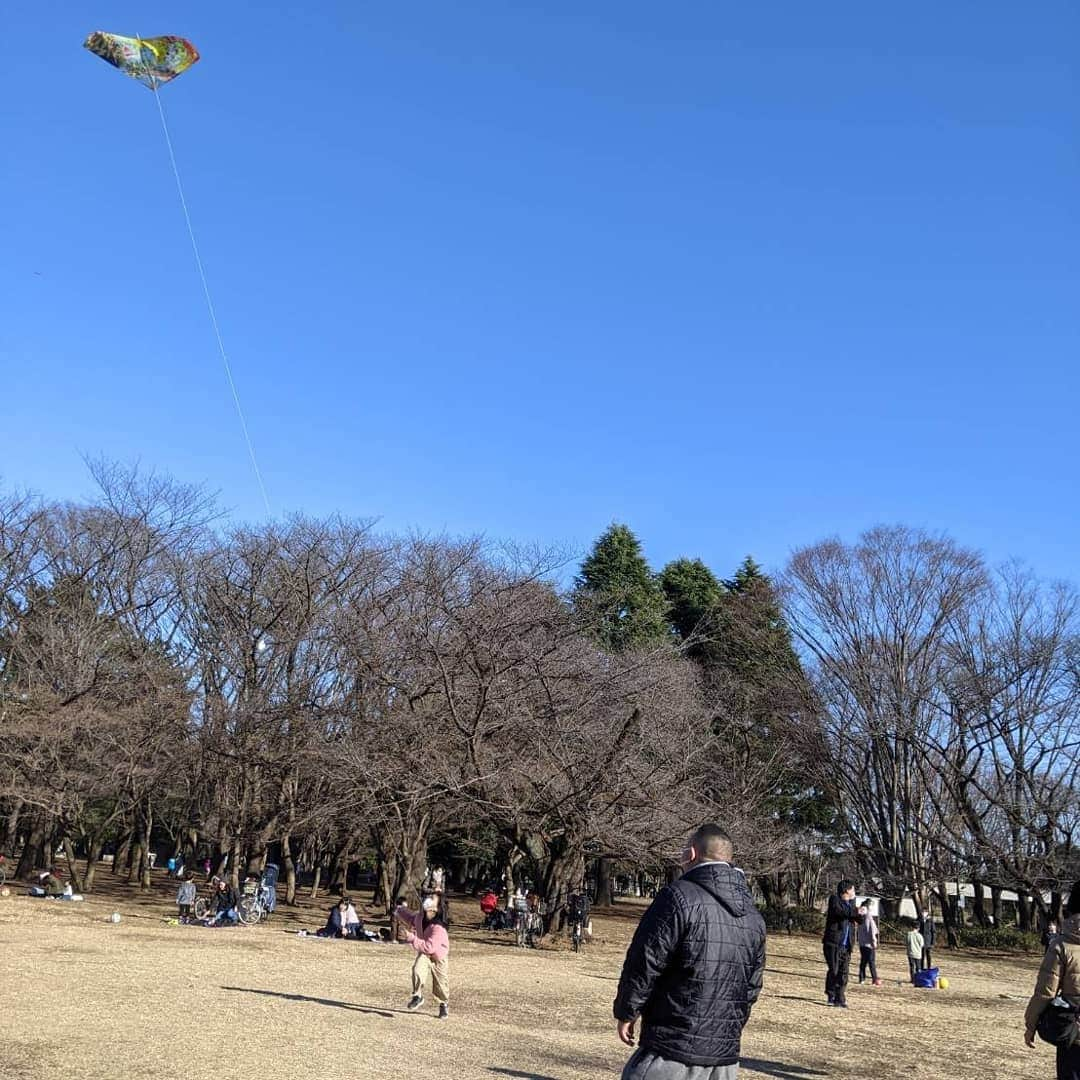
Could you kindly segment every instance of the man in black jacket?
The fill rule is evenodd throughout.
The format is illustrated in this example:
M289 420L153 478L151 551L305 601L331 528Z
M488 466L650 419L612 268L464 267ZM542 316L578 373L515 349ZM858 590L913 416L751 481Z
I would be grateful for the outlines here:
M856 929L861 920L854 903L855 887L850 880L842 880L838 885L836 894L829 897L823 941L824 956L827 965L826 994L830 1006L846 1008L846 992L851 954L856 935Z
M691 836L682 855L683 877L662 889L641 920L626 957L614 1006L620 1039L633 1047L635 1022L642 1021L641 1044L621 1075L627 1080L709 1080L733 1080L737 1075L742 1030L761 991L765 961L765 927L741 871L731 865L733 849L730 837L716 825L704 825Z
M921 928L924 944L922 955L922 968L927 971L933 966L932 959L932 952L936 939L936 929L934 920L931 912L927 909L923 918Z

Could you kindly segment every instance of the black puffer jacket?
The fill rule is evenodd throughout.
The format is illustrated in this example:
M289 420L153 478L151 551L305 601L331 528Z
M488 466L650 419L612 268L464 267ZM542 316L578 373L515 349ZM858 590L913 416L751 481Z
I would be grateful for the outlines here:
M765 963L765 925L756 908L742 872L724 863L708 863L693 868L679 880L661 890L640 923L627 954L614 1007L615 1018L621 1021L642 1018L641 1046L667 1059L690 1065L715 1067L739 1061L741 1033L761 990Z
M863 920L858 914L853 901L846 901L836 894L829 896L823 939L823 945L838 947L842 945L846 936L848 950L851 950L856 941L856 928Z

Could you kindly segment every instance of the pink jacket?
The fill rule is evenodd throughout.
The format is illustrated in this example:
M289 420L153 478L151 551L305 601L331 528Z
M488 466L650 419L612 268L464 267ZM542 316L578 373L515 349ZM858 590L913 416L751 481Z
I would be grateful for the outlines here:
M423 924L423 912L414 912L403 906L399 906L395 913L400 920L412 924L413 929L406 937L406 941L419 953L437 960L445 959L449 952L449 941L446 928L438 923L431 923L425 928Z

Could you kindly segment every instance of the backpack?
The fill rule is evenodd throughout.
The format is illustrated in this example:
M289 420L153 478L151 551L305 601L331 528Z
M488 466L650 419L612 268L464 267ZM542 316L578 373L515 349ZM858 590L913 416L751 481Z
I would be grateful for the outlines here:
M1054 1046L1070 1046L1077 1042L1080 1031L1078 1027L1078 1008L1062 994L1061 986L1064 980L1067 961L1067 956L1063 941L1059 937L1057 944L1061 961L1061 970L1055 997L1049 1002L1040 1015L1035 1029L1040 1039Z

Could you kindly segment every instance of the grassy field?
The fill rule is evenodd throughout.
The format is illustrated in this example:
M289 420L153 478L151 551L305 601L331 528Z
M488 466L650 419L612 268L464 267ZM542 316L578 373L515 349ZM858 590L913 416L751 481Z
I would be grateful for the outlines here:
M452 909L452 1020L440 1024L429 1006L418 1015L405 1012L412 950L399 946L301 938L294 929L321 925L329 899L281 914L262 927L214 930L169 925L172 891L162 877L153 896L132 899L125 889L77 903L46 902L16 895L0 899L0 1075L8 1080L159 1078L234 1080L269 1076L303 1080L395 1080L426 1076L446 1080L598 1080L617 1076L627 1055L616 1039L610 1011L624 949L642 907L627 902L594 920L598 939L580 957L560 948L519 951L503 936L480 931L475 900L459 900ZM940 954L941 966L953 982L948 991L918 991L897 981L907 975L901 949L882 950L883 988L852 986L848 1011L825 1008L820 947L812 938L771 937L765 993L744 1036L743 1076L779 1080L890 1080L916 1078L1044 1080L1054 1074L1051 1049L1028 1050L1022 1043L1022 1012L1037 968L1034 959ZM119 926L106 921L114 909L123 915Z

